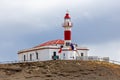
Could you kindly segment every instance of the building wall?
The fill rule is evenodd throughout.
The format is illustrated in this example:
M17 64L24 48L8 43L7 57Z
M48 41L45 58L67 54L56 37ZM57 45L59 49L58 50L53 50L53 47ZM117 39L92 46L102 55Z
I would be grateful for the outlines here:
M78 54L79 53L79 54L81 57L83 53L83 56L88 56L88 52L87 54L88 50L77 50L78 52L78 53L77 54L76 52L76 56L78 56Z
M39 50L37 51L39 56L38 59L39 61L50 60L49 55L49 49L42 49L44 50Z
M88 52L87 54L88 50L76 50L78 51L70 50L65 50L64 52L64 49L60 55L59 55L61 60L75 60L77 56L78 57L83 56L88 56Z
M72 60L76 59L76 55L75 55L74 51L61 51L63 52L59 54L61 60Z
M49 53L49 49L42 49L44 50L39 50L27 52L19 54L18 55L19 61L39 61L50 60ZM35 54L38 54L38 58L37 60L37 55ZM24 56L25 56L25 57L24 58Z
M79 52L76 54L76 58L83 57L83 60L87 60L88 52L87 54L88 50L76 50Z
M60 53L58 53L59 49L39 49L41 50L29 51L31 52L26 52L19 54L18 55L19 61L40 61L53 60L54 51L56 53L56 57L57 55L59 59L64 60L73 60L77 58L75 57L84 56L88 56L87 51L89 50L79 50L75 51L69 50L64 50ZM38 60L37 57L37 53L38 55Z

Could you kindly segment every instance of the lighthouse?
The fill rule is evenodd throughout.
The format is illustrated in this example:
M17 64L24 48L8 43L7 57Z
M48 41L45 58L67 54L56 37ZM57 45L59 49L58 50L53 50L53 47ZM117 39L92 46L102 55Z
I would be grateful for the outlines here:
M64 42L65 40L64 45L64 46L69 47L71 43L71 31L72 25L71 18L68 12L67 12L64 17L64 21L63 25L64 29Z
M28 61L40 61L55 60L75 60L79 58L80 59L81 59L80 57L85 60L87 59L86 56L88 56L88 53L87 53L89 49L85 47L76 46L75 44L77 43L74 43L70 40L72 40L71 35L72 32L71 31L73 24L72 26L71 18L68 12L67 11L64 17L64 22L62 26L64 29L64 40L61 39L49 40L46 42L40 44L36 46L31 48L25 49L18 51L18 55L19 61L25 62Z

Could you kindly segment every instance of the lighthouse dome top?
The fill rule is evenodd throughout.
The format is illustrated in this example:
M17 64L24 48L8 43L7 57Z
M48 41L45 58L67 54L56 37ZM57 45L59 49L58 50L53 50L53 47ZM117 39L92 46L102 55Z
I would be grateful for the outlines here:
M68 12L67 12L64 18L65 19L70 19L71 18Z

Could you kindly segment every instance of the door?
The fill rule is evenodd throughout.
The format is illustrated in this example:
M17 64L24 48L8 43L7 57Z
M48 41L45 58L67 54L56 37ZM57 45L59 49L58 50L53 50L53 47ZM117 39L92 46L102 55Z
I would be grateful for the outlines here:
M57 56L56 53L57 52L53 52L52 60L53 59L54 60L58 60L59 58L58 54Z

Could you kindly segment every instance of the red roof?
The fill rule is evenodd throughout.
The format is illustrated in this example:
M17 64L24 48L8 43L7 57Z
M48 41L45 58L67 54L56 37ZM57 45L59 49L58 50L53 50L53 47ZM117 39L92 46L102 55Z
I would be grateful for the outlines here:
M64 44L64 40L63 40L57 39L59 40L52 40L44 43L37 46L35 46L35 48L39 47L52 45L57 44Z
M65 19L70 19L70 16L68 12L67 12L64 18Z

